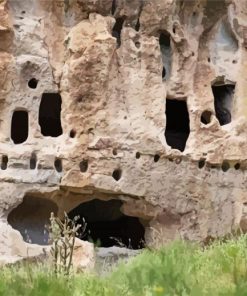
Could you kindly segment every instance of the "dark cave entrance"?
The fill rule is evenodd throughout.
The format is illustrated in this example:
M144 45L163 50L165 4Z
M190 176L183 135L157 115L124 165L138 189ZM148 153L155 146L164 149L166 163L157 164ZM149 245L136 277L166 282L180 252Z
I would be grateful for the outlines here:
M184 151L186 144L188 138L190 133L190 123L188 110L186 101L173 100L167 99L166 102L166 126L165 135L166 141L169 146L171 146L171 148L181 150L179 151Z
M44 93L42 96L39 111L39 124L41 128L41 131L42 135L46 136L57 137L61 135L62 134L61 117L61 108L62 100L60 94L56 93Z
M162 58L163 67L162 74L162 79L168 79L170 75L171 71L171 66L172 52L171 47L170 34L167 32L163 32L160 34L159 41Z
M8 216L8 222L12 227L20 232L25 242L34 244L47 245L49 244L49 235L47 227L50 223L50 216L52 211L56 215L58 211L57 205L52 201L48 199L35 196L25 196L22 203L12 210Z
M26 111L20 110L18 111L14 111L13 116L12 114L11 131L11 138L15 144L20 144L26 141L28 137L28 127L29 123L28 116L28 112Z
M220 85L216 84L212 85L212 90L214 97L214 104L215 108L216 116L221 126L225 125L231 122L231 117L232 117L231 113L232 107L232 103L235 89L235 85L230 84L226 84Z
M87 224L87 226L85 234L79 234L78 237L84 240L92 241L102 247L121 246L135 249L139 249L145 247L145 241L144 237L145 233L145 229L137 217L132 217L124 215L120 210L122 202L118 200L103 201L96 199L80 204L67 215L72 219L76 216L80 216L78 223L83 225L83 217Z

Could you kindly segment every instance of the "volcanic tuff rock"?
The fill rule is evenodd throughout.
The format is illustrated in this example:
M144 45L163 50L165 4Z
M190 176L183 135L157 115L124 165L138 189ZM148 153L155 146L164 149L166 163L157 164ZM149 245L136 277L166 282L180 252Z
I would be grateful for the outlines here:
M177 237L202 241L224 235L241 226L243 230L247 229L247 80L247 2L242 0L8 0L0 0L0 151L1 155L0 244L1 261L10 261L18 255L15 251L16 240L47 245L48 241L44 226L48 222L51 210L61 217L64 211L69 212L81 204L96 199L106 201L121 200L121 215L137 218L145 229L146 244L164 243ZM97 215L91 221L97 223ZM115 220L111 217L100 219Z

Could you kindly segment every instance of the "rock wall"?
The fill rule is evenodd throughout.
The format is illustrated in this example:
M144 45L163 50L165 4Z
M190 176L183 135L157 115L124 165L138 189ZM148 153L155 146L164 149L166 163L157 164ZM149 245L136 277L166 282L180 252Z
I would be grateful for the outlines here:
M17 227L23 228L27 210L13 218L14 208L23 207L23 197L49 200L56 205L58 215L68 212L84 202L94 199L108 200L119 199L123 202L121 210L125 215L139 218L145 227L146 243L150 245L154 242L164 243L177 237L202 241L224 235L241 226L244 231L247 227L247 194L246 190L247 170L247 5L245 0L91 0L0 0L0 151L2 158L0 176L1 187L0 210L1 223L0 232L0 255L10 260L22 256L14 249L17 239L23 243ZM30 207L30 215L35 223L40 208Z

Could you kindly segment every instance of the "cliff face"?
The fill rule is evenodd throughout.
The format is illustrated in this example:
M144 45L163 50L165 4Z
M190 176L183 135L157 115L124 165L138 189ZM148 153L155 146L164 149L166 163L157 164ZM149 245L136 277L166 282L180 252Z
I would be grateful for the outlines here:
M224 235L241 226L244 231L247 227L246 190L247 168L247 5L245 0L193 0L189 1L173 0L1 0L0 6L0 150L2 157L0 177L1 187L0 210L1 219L0 236L2 262L9 261L24 255L15 245L30 247L26 242L47 243L44 227L51 211L56 212L59 216L74 209L82 203L95 199L105 201L106 206L102 208L96 203L95 208L90 210L92 223L114 220L114 207L107 209L110 200L121 200L120 210L116 217L134 217L137 221L144 227L146 243L165 242L180 236L187 239L200 241ZM132 228L131 220L124 227Z

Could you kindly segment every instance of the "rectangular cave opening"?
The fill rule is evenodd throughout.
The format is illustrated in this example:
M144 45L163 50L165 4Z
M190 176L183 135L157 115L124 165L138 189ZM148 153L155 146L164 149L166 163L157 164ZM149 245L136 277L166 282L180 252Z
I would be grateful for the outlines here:
M20 144L26 141L28 137L29 121L28 116L28 112L24 110L17 110L16 112L15 110L12 116L11 127L11 138L15 144Z
M168 32L164 31L162 32L161 33L159 39L160 48L162 59L163 66L162 75L162 79L169 79L171 71L172 55L170 35Z
M231 115L232 109L232 105L235 88L235 85L231 84L227 84L219 85L216 84L212 85L212 90L214 97L214 103L216 116L221 126L225 125L231 122L232 114Z
M85 233L79 233L78 236L81 239L93 242L102 247L108 247L117 246L135 249L139 249L145 247L145 229L138 218L125 215L121 211L122 201L116 200L103 201L98 199L93 199L92 201L84 202L69 212L68 217L72 219L77 216L81 218L76 222L83 225L83 218L87 224L86 231Z
M41 131L42 135L46 136L57 137L61 135L63 131L62 132L61 119L61 107L62 101L61 97L59 93L44 93L42 96L39 111L39 124L41 128Z
M190 133L190 123L188 110L186 101L179 100L175 100L167 99L166 102L166 123L165 136L167 144L173 149L177 149L181 151L185 151L186 143Z

